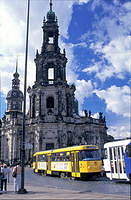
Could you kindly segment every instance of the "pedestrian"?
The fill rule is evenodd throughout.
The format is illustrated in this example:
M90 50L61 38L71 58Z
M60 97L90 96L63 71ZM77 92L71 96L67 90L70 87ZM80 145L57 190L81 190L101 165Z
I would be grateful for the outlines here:
M1 171L3 175L1 179L1 191L7 191L7 180L9 171L6 164L4 164L2 170Z
M14 165L12 172L12 175L14 179L14 192L17 193L21 187L21 168L20 163L17 163L15 167Z
M2 191L1 181L3 177L3 171L2 173L3 165L4 164L0 163L0 191Z
M9 184L10 180L11 168L9 164L7 165L8 173L7 181Z

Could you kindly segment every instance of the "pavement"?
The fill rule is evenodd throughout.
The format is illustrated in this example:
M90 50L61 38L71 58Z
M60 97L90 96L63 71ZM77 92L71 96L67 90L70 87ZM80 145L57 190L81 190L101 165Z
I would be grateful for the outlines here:
M104 200L102 199L111 200L129 200L130 198L129 196L116 194L109 194L97 193L89 191L83 191L85 192L61 189L56 187L45 187L31 186L30 184L26 184L25 189L29 192L26 194L17 194L13 192L13 185L14 184L10 183L8 185L8 191L1 194L0 195L0 200L10 199L17 200L29 199L34 200L40 199L44 200L48 199L53 200L51 199L62 200L68 199L79 200L87 199L94 200Z

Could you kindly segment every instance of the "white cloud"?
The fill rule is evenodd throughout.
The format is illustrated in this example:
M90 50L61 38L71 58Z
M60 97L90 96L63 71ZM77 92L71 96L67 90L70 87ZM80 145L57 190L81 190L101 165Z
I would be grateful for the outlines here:
M128 125L124 124L124 125L110 126L109 127L108 131L106 132L110 135L111 135L116 139L120 139L124 138L131 137L130 128L128 123Z
M75 95L79 103L79 109L82 110L82 106L84 102L85 98L86 98L92 94L94 88L92 83L89 79L89 81L81 80L77 80L75 84L76 84L76 90Z
M17 19L12 13L12 10L5 5L6 4L0 3L0 37L0 44L1 42L0 48L0 52L8 54L11 53L13 53L14 49L14 48L18 50L19 47L22 46L23 42L24 42L23 37L24 31L24 27L25 23L21 20Z
M60 31L60 35L64 36L64 37L68 38L68 27L72 18L73 7L71 6L77 1L75 0L76 1L72 0L73 1L69 0L71 1L66 0L68 1L63 1L62 4L62 8L60 2L58 1L55 2L53 8L54 6L54 8L56 15L58 18L59 27Z
M90 66L83 69L83 72L91 73L95 73L95 76L99 78L100 80L104 81L108 78L109 78L113 76L117 77L121 79L125 78L126 74L131 72L131 37L129 36L125 37L121 37L111 41L107 45L103 46L103 45L99 43L99 44L92 46L96 53L101 53L101 61L97 62L95 62Z
M103 53L103 57L112 64L108 66L102 70L102 72L105 77L105 78L110 76L110 77L114 75L120 78L124 78L124 73L130 73L131 61L131 57L130 59L131 53L131 37L121 37L115 40L112 40L109 44L104 46L101 52ZM108 70L108 74L107 72Z
M101 54L101 60L102 61L96 62L90 66L83 69L83 72L91 73L95 73L95 76L99 78L100 80L104 81L108 78L112 77L113 76L117 77L121 79L125 78L126 74L126 73L130 73L131 65L131 37L129 36L125 36L127 37L120 37L116 39L112 40L106 45L103 46L102 43L97 43L96 45L92 45L92 47L96 53L96 54L99 53Z
M108 110L113 112L119 115L121 115L125 117L129 117L130 115L130 88L127 86L120 87L114 86L112 86L106 90L97 90L95 91L97 96L105 101L107 109Z
M90 80L88 81L84 80L80 80L78 79L78 75L76 74L77 66L74 55L74 47L78 46L82 46L86 44L85 43L71 44L67 44L63 43L60 39L60 45L62 49L66 48L66 56L68 59L66 70L67 78L69 84L75 84L76 88L75 96L79 103L79 108L81 115L83 115L82 111L82 107L85 99L86 98L92 94L93 92L94 87L92 82Z
M1 88L2 92L6 95L11 88L11 81L13 77L13 74L15 70L15 65L17 54L18 56L19 64L18 71L20 75L21 83L21 87L23 90L23 80L25 53L25 35L26 23L25 25L26 17L26 8L27 6L25 1L23 5L23 3L16 0L11 1L7 0L0 0L0 33L1 31L0 38L0 64ZM43 0L40 0L39 3L35 1L31 1L30 14L30 20L29 43L29 47L28 70L28 81L27 85L32 85L35 80L35 67L34 60L36 49L40 49L42 45L42 40L43 34L41 26L42 26L42 21L44 17L49 9L49 2L47 1L44 6ZM60 28L60 34L65 37L68 37L68 28L72 15L72 6L74 2L73 0L71 1L64 1L62 5L62 9L60 9L60 3L56 1L53 5L53 9L58 17L58 21ZM68 69L67 76L70 82L76 82L76 75L71 68L74 64L73 59L74 59L73 52L73 47L69 46L67 51L67 56L69 55L70 60L67 67ZM8 72L8 81L4 80L6 72Z
M94 73L95 77L99 78L101 81L105 81L106 79L114 76L118 78L122 79L126 77L126 73L130 73L131 63L131 38L130 34L131 30L131 11L130 6L131 8L131 4L130 2L121 4L120 2L116 1L117 3L112 4L108 4L104 1L102 0L101 7L103 10L103 17L101 18L97 14L97 12L95 12L96 23L95 22L93 27L93 31L86 33L85 33L81 36L81 40L84 41L88 40L88 42L90 37L94 38L94 39L90 45L90 47L99 58L90 65L83 70L84 72L93 73ZM101 1L97 0L92 2L93 11L98 5L99 7Z
M87 3L92 0L78 0L79 4Z
M126 73L130 73L131 65L131 37L129 36L125 37L120 37L111 41L106 45L103 46L100 42L96 45L92 46L96 53L101 53L101 61L97 62L95 62L90 66L83 69L83 72L91 73L95 73L95 76L101 80L104 81L108 78L114 76L121 79L125 78L126 74Z
M8 86L12 85L11 84L12 73L11 75L11 73L4 71L6 72L2 72L2 74L1 73L0 75L3 75L2 76L1 83L0 82L1 86L1 91L3 94L7 94L8 90L9 91L7 87L7 81L9 85Z
M91 115L91 116L96 119L99 119L99 113L98 112Z
M1 1L0 4L0 48L0 52L2 55L0 59L0 64L1 92L5 94L6 96L7 92L11 89L11 81L13 77L13 73L15 72L15 66L17 55L19 55L21 51L21 48L23 48L24 40L23 36L24 32L24 27L25 23L21 20L17 19L13 11L12 13L12 9L5 4L4 1ZM23 70L23 65L22 68L19 64L19 71L24 71Z
M126 2L124 5L125 8L129 11L131 11L131 2Z

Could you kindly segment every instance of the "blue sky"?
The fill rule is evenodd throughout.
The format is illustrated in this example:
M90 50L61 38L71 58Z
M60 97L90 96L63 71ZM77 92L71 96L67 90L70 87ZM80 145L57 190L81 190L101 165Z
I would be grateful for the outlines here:
M106 117L108 129L108 133L112 135L116 138L121 138L130 136L129 129L129 112L130 104L129 106L130 91L129 87L130 83L131 53L131 0L53 0L53 9L57 15L60 28L60 33L59 46L66 49L66 54L68 59L67 70L67 77L68 83L75 83L76 87L76 91L75 95L79 102L80 115L82 115L84 109L91 110L93 117L97 118L99 112L103 112ZM11 88L12 73L14 72L15 68L16 57L18 56L19 64L19 70L21 81L21 90L23 90L23 80L25 45L26 11L26 0L1 0L0 3L0 58L1 86L1 115L2 117L6 108L5 101L7 93ZM48 0L31 0L30 19L29 50L28 73L28 85L33 85L35 78L35 67L34 60L36 49L40 51L42 43L42 29L41 29L43 18L49 9Z

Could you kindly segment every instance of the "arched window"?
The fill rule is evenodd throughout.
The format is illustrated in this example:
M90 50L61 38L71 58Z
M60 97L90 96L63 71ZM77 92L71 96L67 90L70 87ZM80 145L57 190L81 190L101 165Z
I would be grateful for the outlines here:
M46 107L49 108L54 108L54 98L52 97L48 97L46 101Z

